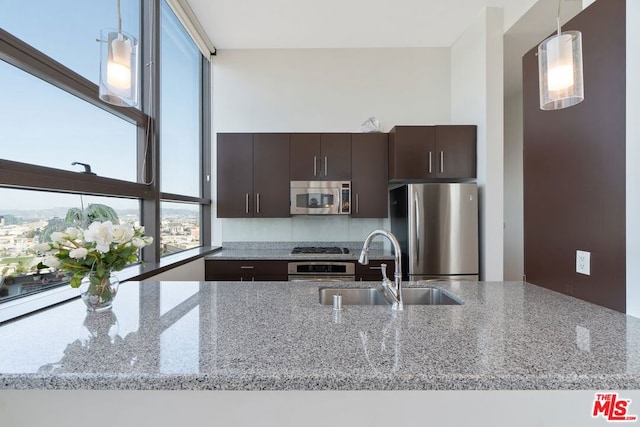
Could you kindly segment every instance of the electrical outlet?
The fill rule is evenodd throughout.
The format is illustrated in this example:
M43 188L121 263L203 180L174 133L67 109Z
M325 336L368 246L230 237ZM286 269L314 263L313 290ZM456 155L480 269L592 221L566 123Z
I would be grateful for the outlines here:
M590 252L578 250L576 252L576 272L582 274L586 275L590 275Z

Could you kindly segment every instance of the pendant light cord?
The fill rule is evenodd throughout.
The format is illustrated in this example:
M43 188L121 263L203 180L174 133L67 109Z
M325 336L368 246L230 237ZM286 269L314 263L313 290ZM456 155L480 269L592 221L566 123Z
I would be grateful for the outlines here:
M561 4L562 0L559 0L558 3L557 22L557 35L560 36L561 34L560 13L561 15Z
M117 0L117 9L118 27L118 34L121 34L122 32L121 13L121 7L120 0Z

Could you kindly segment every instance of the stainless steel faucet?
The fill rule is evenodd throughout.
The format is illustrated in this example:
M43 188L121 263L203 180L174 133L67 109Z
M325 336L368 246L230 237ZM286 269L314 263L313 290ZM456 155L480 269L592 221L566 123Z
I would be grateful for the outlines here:
M402 285L401 256L401 251L399 243L396 237L389 231L382 229L376 229L369 234L365 240L358 262L366 266L369 262L368 254L370 243L375 236L380 235L387 237L393 245L395 256L395 265L394 282L391 282L386 276L386 267L383 271L383 289L388 296L393 300L392 310L403 310Z

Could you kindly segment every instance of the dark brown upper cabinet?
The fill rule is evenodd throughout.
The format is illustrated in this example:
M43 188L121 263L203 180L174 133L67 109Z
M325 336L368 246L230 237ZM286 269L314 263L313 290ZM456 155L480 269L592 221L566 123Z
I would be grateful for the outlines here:
M250 209L252 201L253 189L253 135L245 133L224 134L220 133L217 136L217 217L252 217L254 212Z
M476 125L443 125L441 126L396 126L389 132L389 181L419 181L435 179L470 179L476 177Z
M301 181L334 180L351 180L351 134L345 133L304 133L304 134L290 134L290 174L291 180Z
M388 214L388 135L384 133L363 133L361 134L352 134L351 142L352 146L352 207L351 216L355 218L386 218Z
M289 164L289 134L218 133L217 138L217 192L218 196L217 213L219 218L266 217L289 217L289 170L281 164Z
M476 131L477 127L474 125L437 125L435 128L435 135L437 163L436 178L440 178L471 179L476 177Z

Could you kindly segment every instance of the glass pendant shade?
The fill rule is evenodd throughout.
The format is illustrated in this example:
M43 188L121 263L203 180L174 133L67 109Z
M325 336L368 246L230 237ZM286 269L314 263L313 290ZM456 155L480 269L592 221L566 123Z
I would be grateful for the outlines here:
M568 31L548 38L541 43L538 48L540 106L541 110L554 110L566 108L577 104L584 100L584 92L582 50L582 42L581 31Z
M99 97L104 101L116 105L126 107L135 107L138 103L138 92L137 88L138 76L138 41L132 36L124 32L113 29L102 29L101 34L101 56L99 88Z

